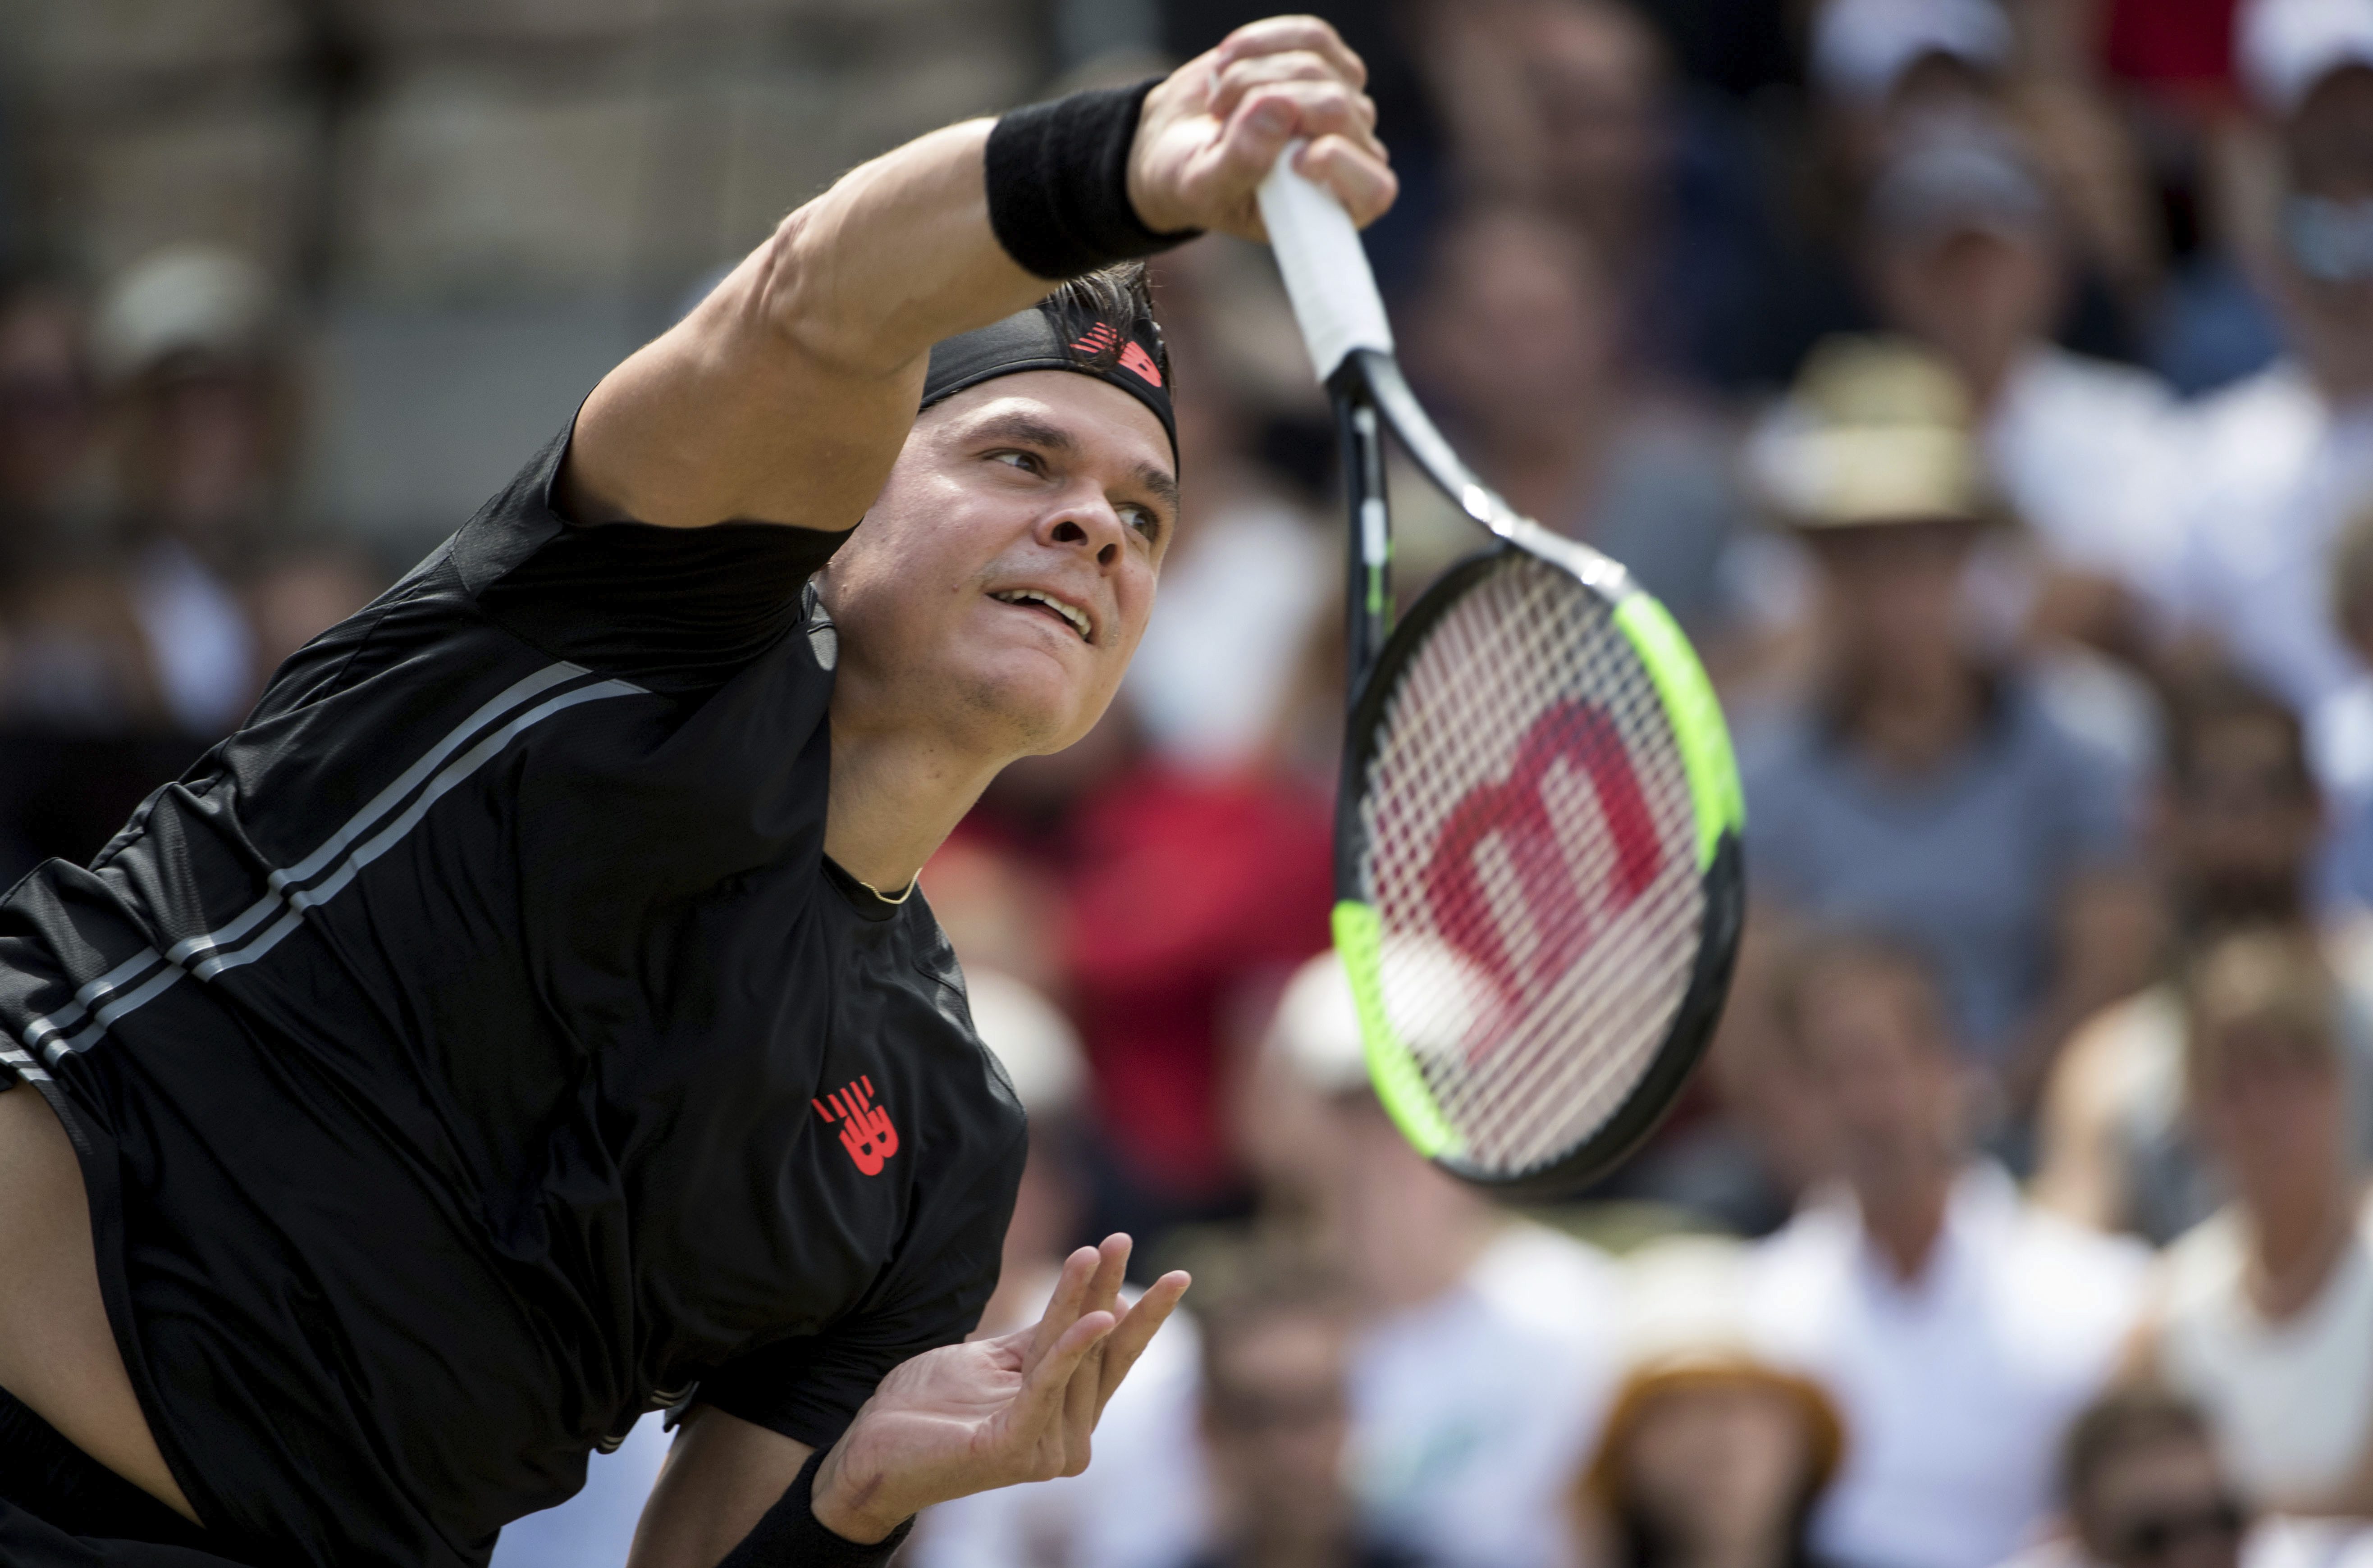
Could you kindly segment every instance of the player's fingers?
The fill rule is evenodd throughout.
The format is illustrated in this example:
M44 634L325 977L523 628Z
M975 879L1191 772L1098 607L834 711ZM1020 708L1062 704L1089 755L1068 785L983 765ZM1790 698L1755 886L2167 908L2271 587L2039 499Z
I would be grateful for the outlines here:
M1119 1294L1126 1279L1127 1265L1133 1248L1132 1238L1125 1233L1114 1233L1097 1246L1097 1262L1084 1296L1084 1311L1102 1310L1118 1312Z
M1236 29L1213 52L1222 66L1243 58L1281 52L1308 51L1324 56L1345 79L1356 86L1365 86L1368 75L1364 63L1343 41L1332 26L1314 16L1296 15L1268 17Z
M1231 114L1247 93L1265 86L1292 81L1303 81L1331 85L1364 99L1356 86L1344 82L1322 57L1307 51L1258 56L1238 62L1220 71L1214 81L1207 110L1222 119Z
M1297 171L1331 191L1350 215L1356 226L1366 226L1390 208L1397 194L1397 178L1384 161L1341 136L1328 136L1309 144L1296 161Z
M1286 144L1296 136L1321 138L1332 134L1374 145L1374 135L1350 111L1341 88L1322 84L1287 83L1268 85L1249 95L1223 128L1210 175L1221 191L1248 191L1265 178ZM1374 156L1382 160L1382 148L1376 145Z
M1363 95L1338 83L1303 80L1289 80L1260 85L1246 93L1243 101L1247 107L1265 112L1270 104L1281 102L1288 106L1293 121L1292 134L1312 141L1329 134L1339 134L1365 147L1381 159L1387 155L1376 134L1374 107Z
M1191 1277L1181 1270L1163 1275L1122 1317L1103 1346L1098 1367L1100 1378L1095 1411L1100 1414L1191 1283Z
M1030 1348L1023 1360L1023 1371L1026 1378L1052 1353L1055 1346L1085 1312L1088 1289L1102 1260L1098 1249L1080 1248L1067 1258L1049 1302L1032 1335Z
M1032 1451L1059 1451L1060 1445L1048 1445L1065 1416L1070 1384L1083 1361L1115 1325L1110 1313L1091 1313L1071 1323L1034 1369L1025 1375L1022 1388L1007 1412L1007 1440Z
M1102 1362L1110 1338L1109 1332L1082 1357L1065 1387L1061 1420L1065 1474L1076 1474L1085 1468L1092 1437L1101 1409Z

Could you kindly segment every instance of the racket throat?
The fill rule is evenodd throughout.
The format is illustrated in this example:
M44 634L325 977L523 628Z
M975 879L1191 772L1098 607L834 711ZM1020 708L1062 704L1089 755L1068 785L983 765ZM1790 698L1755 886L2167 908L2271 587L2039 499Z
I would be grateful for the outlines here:
M1362 377L1348 364L1332 389L1347 490L1348 513L1346 625L1349 699L1355 703L1389 637L1394 610L1390 573L1392 540L1384 454L1384 423Z

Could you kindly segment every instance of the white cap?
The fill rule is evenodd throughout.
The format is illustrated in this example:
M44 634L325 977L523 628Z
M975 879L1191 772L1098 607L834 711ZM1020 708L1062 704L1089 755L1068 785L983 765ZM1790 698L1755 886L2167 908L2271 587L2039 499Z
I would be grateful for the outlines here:
M1479 968L1438 939L1402 934L1386 939L1382 968L1385 1007L1405 1045L1422 1061L1458 1059L1488 1033L1503 1001L1497 988ZM1287 986L1270 1028L1269 1044L1308 1086L1329 1095L1365 1086L1370 1079L1353 992L1339 956L1330 951L1306 961Z
M1270 1046L1305 1086L1324 1094L1344 1093L1368 1084L1363 1047L1353 995L1341 959L1331 950L1308 960L1295 973L1281 996L1269 1030Z
M2237 18L2236 58L2240 76L2263 113L2285 119L2296 111L2317 85L2334 72L2351 65L2373 66L2373 0L2246 0Z
M1811 46L1812 75L1823 94L1870 106L1884 100L1911 66L1932 54L1942 54L1981 70L1993 71L2008 64L2014 42L2010 23L1996 0L1828 0L1816 17Z
M1061 1011L1035 988L1001 971L983 969L966 971L967 1002L976 1032L1005 1069L1026 1112L1033 1117L1060 1115L1077 1106L1085 1082L1085 1061L1077 1031Z
M193 353L232 362L251 357L262 347L272 313L272 290L261 269L234 252L190 243L157 250L123 271L108 287L96 312L92 331L94 358L101 379L116 383L136 377L177 354Z

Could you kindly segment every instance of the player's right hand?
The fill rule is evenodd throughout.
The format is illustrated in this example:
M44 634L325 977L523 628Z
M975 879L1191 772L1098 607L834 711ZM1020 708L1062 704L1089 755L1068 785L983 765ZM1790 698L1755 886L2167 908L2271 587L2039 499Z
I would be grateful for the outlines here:
M1140 220L1158 233L1201 227L1265 241L1255 192L1285 145L1296 137L1308 141L1295 166L1300 173L1332 191L1362 226L1382 215L1398 193L1385 149L1374 134L1375 108L1363 90L1367 68L1327 23L1314 17L1275 17L1240 28L1216 47L1182 66L1147 96L1130 157L1128 192Z

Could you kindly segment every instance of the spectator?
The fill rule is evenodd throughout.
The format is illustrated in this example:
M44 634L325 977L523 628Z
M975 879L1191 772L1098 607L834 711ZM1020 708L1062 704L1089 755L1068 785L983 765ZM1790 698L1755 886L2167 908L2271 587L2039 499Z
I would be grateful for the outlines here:
M1460 191L1468 203L1536 208L1575 231L1593 254L1598 287L1609 299L1620 346L1631 362L1732 389L1768 374L1773 315L1796 316L1754 147L1741 116L1713 96L1677 86L1659 30L1628 0L1434 0L1414 7L1420 65L1450 135ZM1727 43L1749 30L1752 20L1701 15L1700 26Z
M2219 935L2248 924L2274 924L2308 935L2316 929L2307 885L2323 814L2297 720L2281 703L2229 672L2207 672L2178 687L2170 713L2168 763L2155 808L2155 847L2176 930L2170 977L2097 1014L2076 1030L2052 1075L2041 1114L2036 1198L2065 1215L2098 1228L2132 1231L2161 1245L2213 1213L2225 1196L2187 1109L2182 970ZM2344 1029L2355 1064L2348 1097L2356 1147L2373 1148L2373 997L2360 993L2373 969L2364 961L2366 927L2353 922L2329 928L2321 938L2337 971L2358 976Z
M1200 1434L1217 1499L1219 1549L1195 1556L1186 1568L1421 1568L1424 1558L1362 1539L1356 1502L1343 1483L1350 1412L1346 1367L1348 1317L1342 1298L1321 1285L1294 1283L1272 1264L1269 1282L1252 1295L1199 1310L1204 1343Z
M1808 1568L1816 1562L1809 1540L1811 1517L1840 1461L1844 1437L1839 1412L1820 1387L1775 1365L1753 1349L1739 1320L1745 1288L1738 1244L1712 1238L1677 1238L1647 1246L1626 1260L1626 1350L1630 1366L1577 1494L1584 1533L1596 1533L1604 1543L1593 1560L1608 1568Z
M2360 682L2363 668L2332 627L2328 587L2332 544L2345 522L2373 493L2373 426L2354 412L2373 392L2373 252L2355 240L2364 201L2373 197L2373 0L2251 0L2240 12L2239 49L2250 95L2277 141L2278 218L2269 223L2259 269L2284 323L2290 352L2284 360L2204 401L2188 436L2185 537L2159 587L2176 626L2219 642L2238 665L2303 714L2319 778L2345 805L2373 790L2373 693Z
M1985 1568L2006 1555L2040 1523L2049 1505L2049 1456L2067 1419L2104 1384L2138 1306L2146 1258L2139 1246L2092 1235L2028 1203L1999 1167L1969 1156L1970 1074L1957 1052L1942 995L1925 963L1900 945L1844 936L1812 947L1794 964L1786 1013L1801 1068L1820 1101L1843 1178L1759 1248L1747 1286L1756 1334L1768 1353L1817 1376L1837 1400L1852 1441L1839 1477L1815 1518L1815 1546L1837 1562L1905 1568Z
M2069 727L2045 701L2029 668L1987 652L1966 613L1964 571L1991 514L1959 383L1928 354L1895 341L1833 342L1809 365L1796 395L1759 437L1758 453L1772 503L1811 551L1821 583L1822 668L1809 695L1741 729L1742 769L1750 817L1750 884L1770 905L1826 922L1894 930L1923 944L1940 963L1955 1035L2024 1102L2068 1027L2142 982L2154 944L2152 915L2133 860L2132 784L2109 747Z
M1900 138L1872 189L1865 217L1867 257L1877 304L1891 326L1921 341L1952 366L1975 401L1990 474L2010 510L2029 528L2053 585L2043 604L2048 626L2123 650L2135 645L2120 593L2124 584L2173 547L2179 483L2172 401L2160 384L2140 371L2073 354L2050 341L2067 302L2069 276L2050 195L2021 145L2004 130L1981 122L1949 128L1930 124Z
M1611 1376L1607 1341L1617 1310L1613 1268L1597 1250L1531 1223L1512 1220L1412 1152L1368 1087L1350 987L1331 953L1304 965L1287 990L1247 1098L1246 1141L1271 1190L1302 1212L1303 1247L1341 1260L1356 1315L1350 1374L1354 1485L1378 1535L1452 1568L1528 1568L1564 1562L1568 1545L1563 1492L1586 1455Z
M2285 1512L2373 1516L2373 1216L2349 1144L2333 983L2319 954L2294 931L2243 931L2221 941L2203 957L2191 983L2189 1066L2194 1112L2205 1141L2236 1194L2234 1203L2177 1241L2168 1254L2145 1345L2145 1365L2202 1402L2216 1427L2230 1472L2256 1499Z
M221 734L247 710L262 681L255 633L239 593L244 567L279 496L275 491L288 455L290 410L270 285L252 263L227 252L193 246L160 250L129 269L111 285L100 303L93 335L99 370L120 410L122 499L129 545L127 587L166 713L179 726L197 735Z
M19 574L41 553L60 547L64 531L88 524L96 501L91 466L96 410L81 302L67 282L47 273L29 273L0 282L0 565Z
M1704 411L1642 382L1624 363L1620 343L1621 299L1592 241L1539 211L1502 206L1471 209L1453 220L1437 238L1428 292L1411 342L1413 365L1458 433L1463 453L1521 511L1617 556L1697 635L1721 632L1731 612L1718 572L1724 551L1746 519L1748 506L1735 479L1734 438Z
M2205 1418L2195 1404L2146 1383L2115 1388L2090 1406L2074 1421L2061 1456L2061 1491L2067 1534L2021 1553L2003 1568L2236 1568L2332 1561L2324 1557L2287 1557L2271 1538L2278 1525L2261 1531L2245 1555L2250 1512L2222 1469Z

